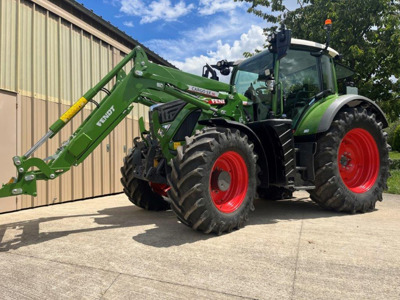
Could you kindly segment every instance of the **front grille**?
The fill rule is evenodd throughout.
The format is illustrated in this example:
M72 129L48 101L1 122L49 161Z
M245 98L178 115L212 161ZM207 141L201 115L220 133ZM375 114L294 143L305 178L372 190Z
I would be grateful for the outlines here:
M173 141L184 141L186 136L191 136L193 131L194 130L199 118L201 114L201 110L195 110L190 113L183 122L173 138Z
M171 122L172 122L187 103L185 101L181 100L177 100L175 101L169 102L158 106L153 109L158 112L160 124Z

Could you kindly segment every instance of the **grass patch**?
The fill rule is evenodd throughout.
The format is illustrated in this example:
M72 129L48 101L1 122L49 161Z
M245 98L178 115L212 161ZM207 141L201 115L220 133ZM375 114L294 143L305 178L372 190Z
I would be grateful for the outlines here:
M389 157L393 160L400 160L400 152L394 151L390 152L389 153Z
M400 170L391 170L390 173L391 173L391 177L389 177L388 182L388 191L386 192L393 194L400 194Z

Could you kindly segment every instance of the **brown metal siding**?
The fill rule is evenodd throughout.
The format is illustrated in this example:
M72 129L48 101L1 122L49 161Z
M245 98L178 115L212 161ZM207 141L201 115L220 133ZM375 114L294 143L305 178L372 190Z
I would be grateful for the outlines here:
M17 124L17 116L16 112L17 96L15 93L1 92L0 101L0 139L2 144L0 147L0 157L7 157L9 158L15 156L17 151L16 146L17 142L15 133L17 130L16 126ZM13 175L17 173L11 159L9 159L1 164L0 182L8 182ZM10 197L1 202L0 208L0 212L4 212L16 210L16 199ZM11 145L11 147L4 147L4 145Z
M18 154L23 154L47 131L49 126L85 92L111 70L126 54L126 47L116 48L117 43L108 43L70 22L73 18L64 19L57 14L49 11L39 5L42 1L14 0L0 0L0 89L17 93L19 101L17 132ZM84 162L59 178L48 182L38 182L38 197L22 196L17 197L17 209L39 206L113 193L122 191L119 171L124 157L132 146L132 139L139 134L137 121L140 116L144 116L147 123L148 108L136 105L132 112L103 142ZM78 127L93 108L91 103L86 109L64 128L62 132L43 146L35 153L36 157L44 158L53 154L56 150ZM99 94L94 100L100 101L104 94ZM132 62L126 67L126 73L132 68ZM0 163L4 160L11 160L11 157L0 158Z

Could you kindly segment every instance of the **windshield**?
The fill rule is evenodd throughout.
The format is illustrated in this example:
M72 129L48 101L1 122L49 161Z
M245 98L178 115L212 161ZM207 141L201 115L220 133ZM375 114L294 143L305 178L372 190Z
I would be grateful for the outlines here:
M252 92L258 89L266 89L266 84L265 79L259 79L260 74L263 78L266 69L273 69L273 54L268 51L264 51L246 60L239 65L233 83L236 87L237 92L242 94L249 98L253 98L250 95Z

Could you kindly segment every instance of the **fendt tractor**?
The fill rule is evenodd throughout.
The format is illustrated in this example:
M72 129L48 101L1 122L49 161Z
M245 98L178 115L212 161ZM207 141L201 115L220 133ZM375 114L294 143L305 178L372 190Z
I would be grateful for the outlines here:
M133 140L134 146L121 168L124 191L132 203L144 209L156 211L172 209L181 223L206 233L214 232L219 234L243 227L248 219L248 213L254 209L253 200L258 196L262 198L290 198L294 190L307 190L314 201L324 208L351 213L372 211L377 201L381 201L389 173L388 145L383 130L388 124L383 112L373 101L356 93L349 94L342 90L356 90L350 86L346 87L346 79L353 72L339 64L339 53L329 47L330 24L329 19L325 26L327 37L326 45L291 38L291 31L283 27L268 37L269 46L266 50L243 61L231 62L223 60L214 65L205 65L202 76L197 76L150 62L142 49L138 46L95 86L86 93L50 127L48 132L26 154L12 158L18 174L0 189L0 197L25 194L36 196L36 180L53 180L84 161L110 132L129 114L135 102L149 106L149 128L145 127L143 118L139 119L140 135ZM55 136L115 76L116 83L103 99L72 135L50 158L45 160L31 156L46 140ZM218 81L217 70L222 75L231 75L230 84ZM122 68L132 59L135 64L127 75Z

